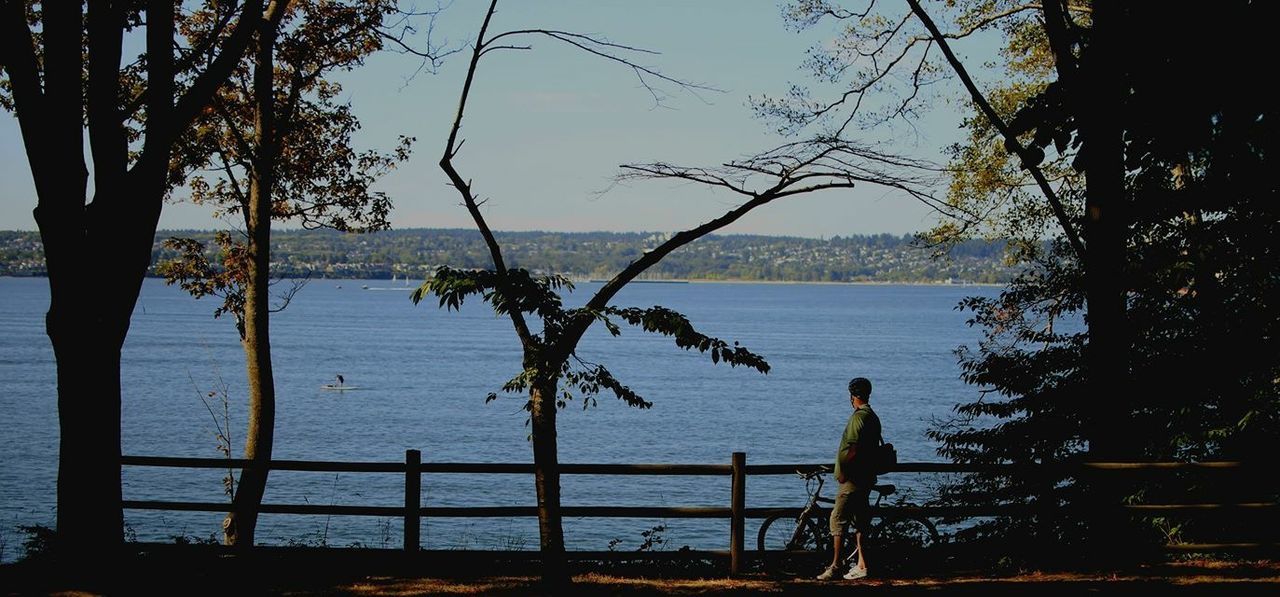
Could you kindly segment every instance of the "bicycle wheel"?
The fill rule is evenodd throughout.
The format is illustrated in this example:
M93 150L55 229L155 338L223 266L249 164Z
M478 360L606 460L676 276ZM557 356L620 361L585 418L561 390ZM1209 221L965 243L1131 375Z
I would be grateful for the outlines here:
M872 526L872 530L867 534L869 555L876 557L877 565L885 564L887 569L898 569L912 562L923 565L925 560L921 557L929 547L941 542L936 525L930 520L921 516L888 516ZM886 560L878 559L882 552Z
M761 525L757 538L758 556L766 571L788 574L796 574L813 568L816 562L830 549L829 538L815 519L806 517L798 521L794 517L779 515L766 519Z

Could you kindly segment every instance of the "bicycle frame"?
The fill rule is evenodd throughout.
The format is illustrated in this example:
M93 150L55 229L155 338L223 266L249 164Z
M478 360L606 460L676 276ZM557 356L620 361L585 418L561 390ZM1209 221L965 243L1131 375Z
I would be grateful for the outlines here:
M809 500L796 516L778 514L766 518L757 532L757 548L763 557L777 557L772 563L766 562L766 566L782 569L787 566L804 566L807 559L803 554L827 553L832 547L832 537L827 519L831 511L822 504L835 504L836 499L823 497L821 492L825 482L824 476L831 469L824 467L808 472L796 471L805 481ZM885 528L893 528L895 533L907 532L906 538L916 537L918 545L922 547L938 543L940 538L935 526L926 516L912 513L890 513L881 515L871 523L867 531L874 542ZM872 485L870 492L877 494L871 508L880 508L884 498L897 492L896 486L890 484ZM847 551L846 559L854 559L857 553L856 544ZM779 525L784 521L790 524L790 535ZM776 529L783 532L770 534L768 529Z
M835 499L821 496L821 491L825 482L826 469L820 469L807 473L797 473L806 480L806 490L809 495L809 499L806 505L796 517L796 528L788 544L788 549L794 549L804 544L806 529L802 522L809 518L821 521L823 516L821 504L835 504ZM822 530L822 536L814 538L823 546L830 542L830 534L827 527L819 522L817 526ZM873 507L879 507L886 494L882 490L880 485L872 486L871 492L877 494ZM811 485L816 481L816 487L810 490Z
M819 503L834 504L835 500L830 498L821 497L821 491L825 481L824 470L820 469L809 473L798 473L806 480L806 490L809 495L809 499L806 505L796 517L797 524L792 537L788 544L788 549L793 549L804 544L805 526L801 523L807 519L820 519L822 509ZM809 490L811 484L816 481L816 488ZM815 537L817 541L822 541L824 537Z

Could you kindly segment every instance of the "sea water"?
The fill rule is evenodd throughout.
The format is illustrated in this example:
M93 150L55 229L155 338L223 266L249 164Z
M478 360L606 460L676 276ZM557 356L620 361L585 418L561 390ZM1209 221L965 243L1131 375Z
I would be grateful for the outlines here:
M708 355L676 347L672 339L625 326L617 339L596 324L579 345L577 355L586 362L606 365L622 383L654 403L650 410L631 408L607 393L585 411L578 397L559 415L559 456L566 463L729 463L733 451L745 451L749 464L830 462L850 408L845 384L856 375L874 382L872 402L902 462L940 461L925 431L951 416L954 405L976 399L977 389L960 382L954 349L980 339L956 305L966 295L994 296L999 289L983 286L691 283L629 285L612 302L619 307L661 305L685 313L700 332L739 343L767 358L769 374L712 363ZM531 463L525 397L502 395L499 388L520 369L520 347L509 320L475 299L456 312L439 309L431 298L415 306L405 281L312 279L271 320L277 411L274 459L402 463L407 449L421 450L423 462ZM128 455L220 458L218 431L226 425L236 456L243 448L247 401L243 353L231 318L213 319L216 298L199 300L150 278L144 282L122 357L122 450ZM0 557L12 562L22 541L17 525L50 525L55 521L58 438L55 363L43 325L49 290L45 279L0 278L0 416L5 422L0 448ZM729 477L565 475L562 503L577 506L728 506ZM727 549L727 519L639 519L566 518L566 541L570 549L633 549L642 542L641 532L663 525L664 548ZM404 476L388 473L325 473L273 471L264 501L275 504L401 506ZM400 518L263 514L258 542L400 547ZM532 474L424 474L423 506L531 506L536 503ZM424 519L422 535L424 548L537 549L537 526L534 518ZM121 473L125 499L224 502L222 471L129 466ZM220 531L221 513L126 510L129 534L144 542L210 538ZM750 477L747 486L747 507L801 506L806 498L802 482L792 475ZM885 480L924 493L930 481L897 472ZM583 304L601 284L586 281L565 299L569 306ZM324 390L340 374L353 391Z

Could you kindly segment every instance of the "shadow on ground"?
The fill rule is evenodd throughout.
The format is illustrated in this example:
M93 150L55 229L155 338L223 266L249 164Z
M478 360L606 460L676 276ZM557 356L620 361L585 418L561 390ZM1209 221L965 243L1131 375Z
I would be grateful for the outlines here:
M819 582L806 575L769 575L755 572L727 579L722 562L707 562L705 567L599 562L578 562L572 588L551 590L539 584L535 562L502 560L475 554L428 554L409 557L395 551L322 549L258 550L248 557L201 550L156 549L135 551L112 562L61 562L48 558L0 567L0 595L316 595L398 596L411 595L845 595L859 588L874 589L877 594L986 595L1146 594L1175 595L1280 595L1280 560L1200 561L1141 566L1122 571L1069 571L1021 572L996 575L959 570L940 573L897 571L888 576L854 581Z

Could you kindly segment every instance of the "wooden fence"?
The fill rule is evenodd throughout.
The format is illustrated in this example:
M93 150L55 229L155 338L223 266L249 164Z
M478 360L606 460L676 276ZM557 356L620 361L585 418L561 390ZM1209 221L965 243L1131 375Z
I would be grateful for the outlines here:
M366 506L298 504L261 504L259 513L396 517L403 519L403 549L412 553L420 549L420 532L422 517L537 517L536 506L500 506L423 507L421 503L421 475L437 473L470 474L534 474L533 464L479 463L423 463L419 450L407 450L404 462L339 462L276 460L270 462L271 471L341 472L348 473L396 473L404 475L404 506ZM745 542L745 520L764 518L779 514L798 515L800 508L746 507L747 477L755 475L789 475L823 466L816 464L787 464L747 465L744 452L733 452L729 464L559 464L561 475L670 475L727 476L731 477L731 503L722 507L695 507L561 506L563 517L638 518L715 518L731 520L727 551L700 551L695 554L729 558L731 574L740 572L746 563ZM1241 471L1248 467L1240 462L1095 462L1060 465L1076 473L1095 472L1125 473L1198 470ZM1232 514L1280 513L1280 505L1273 501L1234 503L1129 504L1120 507L1131 513L1158 516L1211 511ZM894 512L934 518L1009 516L1032 512L1030 507L999 505L980 506L880 506L873 516ZM951 463L899 463L892 472L911 473L1043 473L1044 466L955 464ZM124 456L121 462L127 466L221 469L244 469L251 461L241 459ZM197 502L126 500L123 508L148 510L230 512L230 502ZM1241 542L1170 545L1168 550L1215 551L1280 547L1280 543ZM588 558L607 555L599 552L571 552Z

